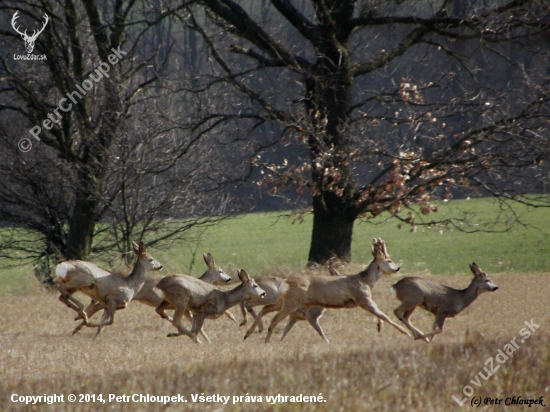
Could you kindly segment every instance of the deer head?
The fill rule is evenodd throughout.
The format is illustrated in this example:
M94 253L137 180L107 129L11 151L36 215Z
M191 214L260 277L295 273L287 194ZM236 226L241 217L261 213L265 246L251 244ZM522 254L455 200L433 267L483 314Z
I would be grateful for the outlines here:
M208 268L207 272L201 276L201 279L211 284L230 283L233 279L228 275L218 266L217 266L213 257L210 253L204 254L203 255L204 260Z
M156 260L150 255L148 254L144 243L140 241L139 245L132 240L132 245L134 252L136 255L139 263L145 268L145 271L155 271L163 269L163 265Z
M16 28L16 21L19 16L18 15L19 11L16 11L13 17L11 22L12 26L17 33L21 35L21 36L25 42L25 45L27 53L30 54L32 53L35 45L35 42L38 36L45 28L49 20L48 15L44 12L44 22L42 28L39 30L34 30L32 35L30 36L27 35L27 30L21 32L17 26Z
M387 251L385 243L382 239L378 238L379 239L373 239L373 245L371 246L371 250L379 271L383 274L391 274L399 271L400 269L391 259Z
M485 292L494 292L500 288L496 285L488 278L486 273L481 270L477 264L474 261L470 266L471 271L474 275L474 279L473 281L477 286L476 290L478 294Z

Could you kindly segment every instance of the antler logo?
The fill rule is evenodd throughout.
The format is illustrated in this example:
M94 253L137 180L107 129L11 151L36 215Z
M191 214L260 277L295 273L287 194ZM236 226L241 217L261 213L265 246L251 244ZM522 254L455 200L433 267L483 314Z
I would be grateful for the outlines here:
M25 46L28 54L32 54L35 44L35 42L38 36L45 28L49 20L48 15L44 12L44 22L42 28L39 30L34 30L31 36L27 35L27 30L21 32L17 26L16 28L16 21L19 16L18 15L19 11L15 11L17 12L14 14L11 22L12 26L17 33L21 35L21 36L25 42Z

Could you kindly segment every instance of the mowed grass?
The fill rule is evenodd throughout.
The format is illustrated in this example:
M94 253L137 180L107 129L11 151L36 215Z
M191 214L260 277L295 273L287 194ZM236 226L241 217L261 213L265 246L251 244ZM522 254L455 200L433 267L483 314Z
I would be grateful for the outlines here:
M271 343L263 344L264 334L255 334L243 342L245 330L224 317L204 324L212 340L211 344L195 345L188 337L166 338L175 328L156 314L152 308L136 303L117 313L114 325L107 327L96 340L92 340L93 330L84 330L72 337L74 312L60 303L55 293L43 292L25 296L0 298L1 327L0 334L0 411L254 411L449 411L469 409L473 399L518 397L533 399L543 397L546 406L550 405L550 313L547 308L550 285L547 274L492 274L492 281L501 287L498 292L485 294L457 317L447 321L444 332L431 344L412 340L388 325L377 334L375 318L361 309L327 310L320 322L332 343L326 344L306 322L299 322L282 343L278 341L283 325L276 330ZM136 403L132 402L68 403L68 394L82 395L101 394L106 401L112 395L184 396L188 403ZM388 288L401 276L383 277L373 290L374 298L381 310L393 317L392 310L397 305ZM14 396L64 395L65 403L28 405L10 401ZM323 403L268 403L266 396L323 395ZM230 403L192 403L192 395L230 395ZM429 330L433 318L426 311L418 310L411 317L416 326L425 331ZM519 347L501 364L497 363L496 356L513 338ZM457 287L466 287L471 276L459 275L445 277L445 283ZM473 392L461 409L451 396L462 401L466 384ZM528 339L520 334L527 322L537 324ZM541 406L514 406L510 410L542 410ZM502 405L482 406L482 410L504 410ZM258 397L255 402L246 402L246 395ZM497 368L489 377L483 368ZM242 396L242 402L233 403L233 396ZM442 279L437 276L427 275L431 279ZM240 319L238 310L232 312Z
M492 199L471 199L439 204L439 212L423 217L428 220L442 220L452 217L468 216L471 223L459 226L464 230L476 232L469 234L450 225L446 229L439 226L419 226L412 232L411 227L385 215L373 220L356 221L352 246L352 259L356 268L369 262L371 258L370 246L374 237L380 237L385 240L392 258L401 265L403 273L444 275L468 273L468 263L474 261L489 273L534 272L550 272L550 210L544 208L534 209L516 204L514 212L502 209ZM201 254L209 251L227 272L235 277L237 269L244 268L253 276L262 276L273 272L280 273L301 270L306 266L311 235L312 215L305 215L302 222L297 216L288 213L254 213L222 221L217 225L192 233L192 238L200 238L199 242L177 244L170 247L153 247L149 249L150 253L164 264L164 273L180 273L198 276L205 270ZM37 286L33 278L31 264L0 271L0 296L25 294ZM492 227L483 224L497 219L502 222ZM91 257L106 269L109 265ZM517 216L521 223L512 223ZM113 269L124 269L120 266Z

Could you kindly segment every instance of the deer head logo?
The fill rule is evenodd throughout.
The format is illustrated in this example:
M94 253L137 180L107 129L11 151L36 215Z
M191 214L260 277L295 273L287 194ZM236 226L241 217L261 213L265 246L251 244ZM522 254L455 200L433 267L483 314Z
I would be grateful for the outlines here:
M44 22L42 28L39 30L34 30L31 36L27 35L27 30L21 32L17 26L16 28L16 19L17 21L19 11L16 11L13 17L11 22L12 26L17 33L21 35L21 36L25 42L25 46L28 54L32 54L35 44L35 42L38 36L45 28L49 20L48 15L44 12Z

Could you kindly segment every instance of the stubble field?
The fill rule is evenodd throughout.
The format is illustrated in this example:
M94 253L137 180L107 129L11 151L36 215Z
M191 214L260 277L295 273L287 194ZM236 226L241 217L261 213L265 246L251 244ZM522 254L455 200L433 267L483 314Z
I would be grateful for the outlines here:
M444 332L432 344L411 340L387 324L378 335L375 317L360 309L327 310L320 321L331 343L327 345L306 322L299 322L283 342L279 342L282 324L269 345L262 342L266 332L243 341L245 330L225 317L204 324L212 340L212 344L194 345L188 337L166 338L174 327L157 315L152 308L136 303L117 313L114 326L106 327L97 340L92 340L94 330L85 330L71 338L74 312L59 302L54 292L37 292L24 296L0 297L2 325L0 333L0 410L51 411L171 411L186 410L209 411L397 411L445 411L471 408L472 399L500 398L502 405L480 405L483 410L543 410L542 406L505 406L506 398L544 399L547 408L550 403L550 323L548 274L488 274L500 288L497 292L484 294L456 318L447 321ZM389 287L403 276L381 278L373 292L375 301L382 310L394 319L393 309L397 306ZM64 403L27 405L12 401L45 394L64 395ZM266 397L279 395L322 397L323 402L282 402L271 404ZM140 396L184 396L187 402L175 403L131 402ZM455 287L467 287L471 276L425 276ZM432 315L418 309L411 317L416 326L425 331L431 327ZM227 404L192 402L196 395L230 397ZM497 356L514 337L517 347L507 360ZM87 395L102 395L105 402L77 402ZM76 394L76 403L68 402L68 394ZM240 311L233 307L232 312L240 320ZM108 402L110 394L121 398ZM461 409L452 395L464 403ZM495 373L488 377L487 370Z

